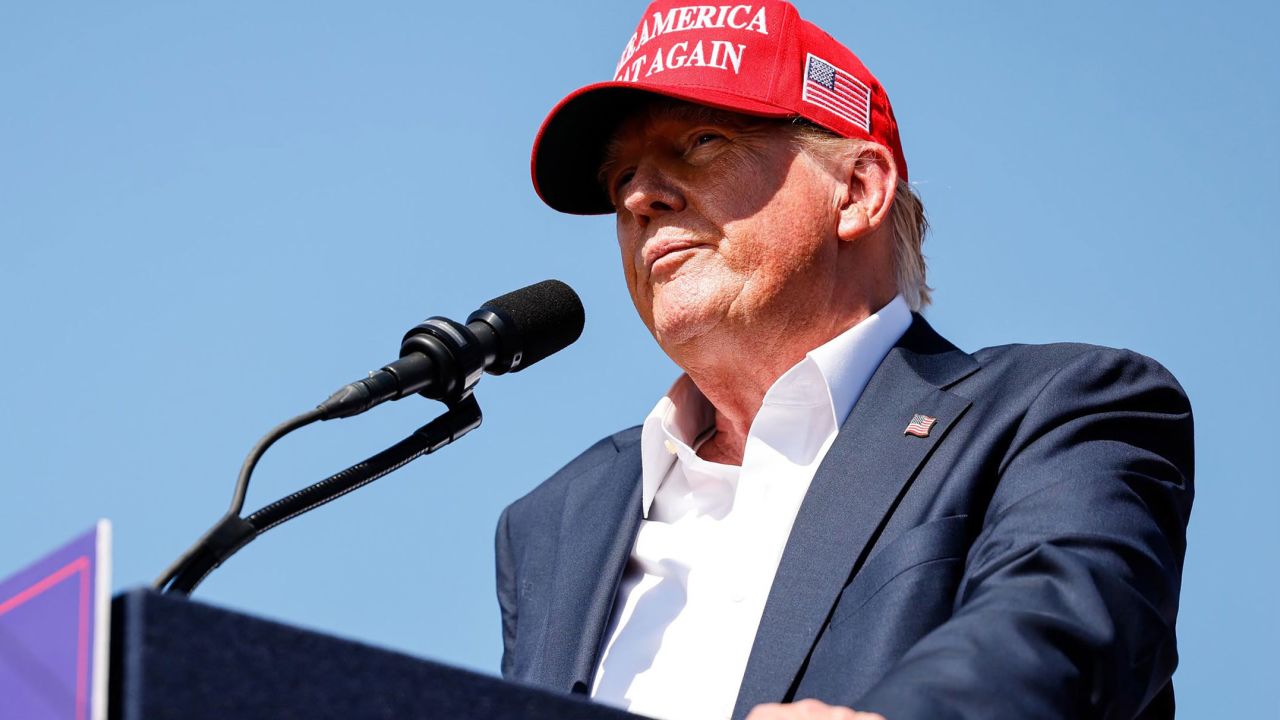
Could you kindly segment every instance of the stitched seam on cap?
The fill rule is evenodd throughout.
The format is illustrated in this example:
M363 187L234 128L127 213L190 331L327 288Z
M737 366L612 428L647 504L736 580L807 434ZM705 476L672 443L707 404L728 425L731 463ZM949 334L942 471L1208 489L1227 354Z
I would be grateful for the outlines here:
M782 76L782 69L779 67L781 62L781 56L786 48L785 42L780 39L773 60L773 65L774 71L770 80L769 88L766 97L771 99L776 97L774 94L777 84ZM799 11L793 8L784 21L783 31L779 38L785 38L789 29L789 23L793 20L799 20Z

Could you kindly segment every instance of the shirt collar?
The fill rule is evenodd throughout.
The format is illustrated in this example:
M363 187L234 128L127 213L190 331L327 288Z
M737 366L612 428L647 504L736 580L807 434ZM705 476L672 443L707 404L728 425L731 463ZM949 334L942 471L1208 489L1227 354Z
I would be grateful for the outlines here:
M890 303L856 325L815 349L778 379L765 395L765 403L786 404L805 404L824 403L830 408L836 429L843 424L879 364L912 323L911 313L903 297L899 294ZM687 375L682 374L644 420L641 437L643 514L647 518L654 497L678 455L696 458L693 447L699 436L714 424L714 409Z
M826 381L837 428L842 425L883 359L911 325L912 319L911 312L904 298L898 295L885 306L853 327L810 352L807 357L815 362Z

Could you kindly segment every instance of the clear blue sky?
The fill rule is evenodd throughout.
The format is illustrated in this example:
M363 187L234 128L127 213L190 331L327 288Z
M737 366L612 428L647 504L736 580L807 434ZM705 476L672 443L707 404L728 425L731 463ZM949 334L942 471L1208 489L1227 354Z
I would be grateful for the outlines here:
M486 425L462 443L262 537L205 582L199 599L494 673L501 650L490 551L498 511L598 437L639 421L676 375L633 314L617 266L611 219L561 216L540 205L528 182L528 150L541 117L568 90L609 75L643 4L579 0L565 3L92 2L0 4L0 372L7 383L0 406L0 576L106 516L116 523L116 590L147 583L225 509L243 453L270 427L395 356L401 333L429 314L464 316L484 299L547 276L565 279L583 295L589 323L579 344L526 373L480 383ZM935 229L926 246L936 303L928 318L965 349L1013 341L1077 340L1131 348L1162 360L1184 383L1196 409L1198 482L1179 627L1182 662L1176 678L1183 717L1280 717L1277 619L1280 479L1270 456L1276 436L1280 239L1269 218L1280 192L1280 6L1271 2L799 2L800 11L854 48L888 87L901 123L907 157ZM378 450L434 416L436 406L417 398L288 437L260 465L248 504L258 506Z

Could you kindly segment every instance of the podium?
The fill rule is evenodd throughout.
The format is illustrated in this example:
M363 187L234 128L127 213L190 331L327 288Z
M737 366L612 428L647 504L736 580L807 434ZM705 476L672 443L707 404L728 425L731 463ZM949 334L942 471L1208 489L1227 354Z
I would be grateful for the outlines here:
M203 604L139 589L117 595L112 604L109 716L114 720L277 720L285 717L312 720L415 720L422 719L621 720L640 717L574 696L560 695L444 665Z

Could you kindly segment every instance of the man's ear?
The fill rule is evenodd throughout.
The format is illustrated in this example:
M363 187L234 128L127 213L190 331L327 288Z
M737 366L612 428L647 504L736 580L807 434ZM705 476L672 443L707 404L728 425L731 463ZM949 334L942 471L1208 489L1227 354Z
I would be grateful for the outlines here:
M845 183L845 192L843 201L839 208L838 237L845 241L852 241L878 229L887 219L896 193L897 175L895 163L889 150L880 145L868 142L860 144L839 164L840 180Z

